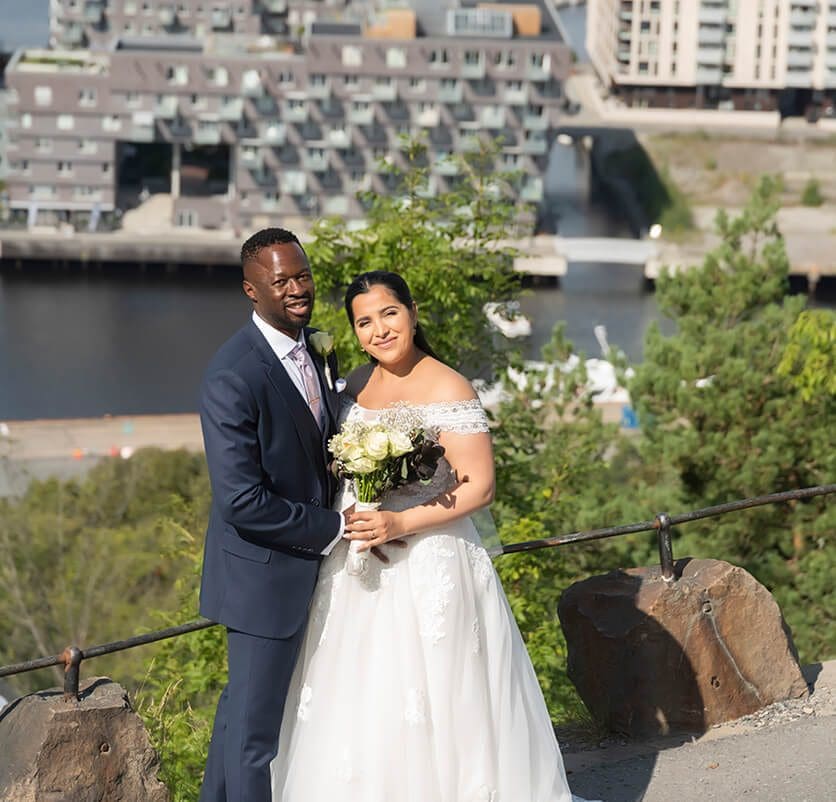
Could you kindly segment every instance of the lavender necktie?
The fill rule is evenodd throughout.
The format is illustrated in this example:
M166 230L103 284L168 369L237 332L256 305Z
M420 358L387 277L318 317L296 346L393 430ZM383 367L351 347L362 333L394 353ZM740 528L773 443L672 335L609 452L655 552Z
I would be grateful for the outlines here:
M322 428L321 413L321 393L318 379L310 356L303 342L298 342L290 352L289 355L299 369L303 379L307 403L318 426Z

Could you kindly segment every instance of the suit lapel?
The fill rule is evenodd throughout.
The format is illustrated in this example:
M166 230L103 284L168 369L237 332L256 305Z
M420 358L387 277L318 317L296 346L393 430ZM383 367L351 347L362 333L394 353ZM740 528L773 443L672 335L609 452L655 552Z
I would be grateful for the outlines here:
M303 447L312 463L318 463L323 469L328 462L323 463L322 434L307 403L302 397L285 369L255 324L251 323L250 336L264 364L268 378L282 400L290 420L296 428Z

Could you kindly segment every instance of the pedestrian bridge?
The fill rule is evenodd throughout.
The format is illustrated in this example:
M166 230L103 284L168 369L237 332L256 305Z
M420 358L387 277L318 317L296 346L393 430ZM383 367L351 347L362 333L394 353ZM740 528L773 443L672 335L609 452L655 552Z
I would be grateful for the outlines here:
M641 266L646 274L653 273L653 268L658 265L660 252L659 242L653 240L620 238L544 236L539 236L516 244L522 254L515 259L515 269L527 275L559 277L566 275L570 263L599 263Z

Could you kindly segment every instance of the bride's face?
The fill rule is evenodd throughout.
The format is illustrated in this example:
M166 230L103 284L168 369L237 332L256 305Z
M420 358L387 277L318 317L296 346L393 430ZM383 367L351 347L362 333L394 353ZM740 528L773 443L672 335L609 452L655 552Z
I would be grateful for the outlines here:
M368 354L384 365L397 363L412 352L414 345L413 340L417 317L415 308L410 308L401 303L398 299L387 287L380 285L373 285L368 292L357 295L351 304L354 315L354 330L361 346Z

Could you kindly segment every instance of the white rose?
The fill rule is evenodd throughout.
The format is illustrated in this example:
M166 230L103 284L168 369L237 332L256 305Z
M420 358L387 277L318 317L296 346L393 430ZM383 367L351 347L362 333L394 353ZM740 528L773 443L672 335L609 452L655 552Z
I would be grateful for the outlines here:
M390 454L394 456L399 456L407 453L412 450L413 445L409 436L405 433L400 431L394 430L389 433L388 438L390 446Z
M369 457L375 460L381 460L388 456L389 452L389 438L386 432L377 430L372 430L365 437L362 445L365 452Z
M357 458L346 463L346 469L349 474L363 474L372 472L377 466L374 460L364 457Z
M318 331L310 335L309 340L310 344L319 355L326 356L332 352L334 348L334 338L330 333L323 331Z

